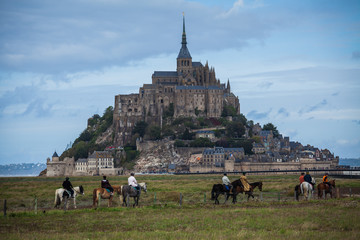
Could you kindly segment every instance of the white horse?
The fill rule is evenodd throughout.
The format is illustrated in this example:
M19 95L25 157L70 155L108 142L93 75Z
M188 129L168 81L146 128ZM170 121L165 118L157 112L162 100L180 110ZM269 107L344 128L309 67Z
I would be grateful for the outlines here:
M69 196L67 194L64 198L64 193L65 189L63 188L58 188L60 189L56 189L55 194L55 200L54 204L55 204L54 208L55 208L61 205L65 198L69 198ZM74 204L74 208L78 208L76 206L76 199L77 195L84 195L84 190L82 186L82 185L73 188L74 192L74 199L73 197Z
M305 181L300 185L301 192L304 196L306 200L312 199L311 198L311 197L314 191L313 186L313 185ZM315 186L315 180L312 176L312 182Z

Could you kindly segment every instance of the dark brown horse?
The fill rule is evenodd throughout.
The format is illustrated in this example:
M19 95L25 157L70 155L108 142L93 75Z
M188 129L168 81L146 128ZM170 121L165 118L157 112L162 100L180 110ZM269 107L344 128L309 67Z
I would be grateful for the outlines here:
M242 193L244 193L248 195L248 201L250 197L254 198L253 192L256 187L258 187L261 192L262 190L262 185L263 185L261 181L259 182L249 183L250 187L250 190L248 191L244 191L244 187L241 183L241 180L239 179L235 181L234 182L232 182L236 184L236 188L234 188L235 191L233 195L233 201L235 204L236 200L237 194Z
M214 184L211 193L211 200L215 200L215 204L219 204L219 202L218 198L220 194L225 195L225 204L229 197L233 195L233 193L227 190L224 184ZM232 183L233 188L234 190L234 183ZM234 204L234 201L233 202Z
M325 183L321 183L317 185L318 193L318 197L320 200L323 196L323 192L325 191L325 200L326 198L326 194L328 194L329 192L331 199L332 197L332 191L329 186L329 185ZM332 189L336 188L335 187L335 180L333 180L329 181L330 184Z
M211 200L215 200L215 204L219 204L218 197L221 194L225 194L225 204L228 199L232 195L233 199L232 203L236 203L236 200L237 194L242 193L244 192L244 188L240 180L241 179L238 179L231 183L232 187L232 188L231 192L226 191L225 186L222 184L214 184L212 189L211 196ZM254 188L258 187L261 192L262 190L262 182L257 182L253 183L250 183L250 191L244 193L249 195L248 198L251 196L254 198L253 194L252 193L254 189Z
M93 190L93 206L94 208L98 207L99 200L99 196L103 199L108 199L108 207L110 207L112 203L113 195L112 195L104 188L97 188ZM117 193L119 197L121 194L121 187L119 186L112 186L114 190L114 193Z

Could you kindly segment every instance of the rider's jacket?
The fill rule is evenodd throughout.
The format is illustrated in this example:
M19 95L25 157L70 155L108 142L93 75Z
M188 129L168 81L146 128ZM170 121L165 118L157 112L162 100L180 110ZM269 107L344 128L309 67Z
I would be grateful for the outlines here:
M231 185L231 183L228 177L227 176L223 176L222 179L223 184L226 185Z
M311 178L310 174L306 174L304 177L304 180L309 183L312 183L312 176Z
M64 189L68 189L68 190L73 188L73 187L70 181L66 180L65 180L62 185Z
M324 175L323 178L323 182L328 182L328 176Z
M304 175L301 175L299 178L300 184L304 182L305 180L304 179Z
M130 186L137 187L138 185L136 180L134 176L130 176L128 179L128 183Z
M102 180L101 185L102 188L111 188L111 186L108 180Z

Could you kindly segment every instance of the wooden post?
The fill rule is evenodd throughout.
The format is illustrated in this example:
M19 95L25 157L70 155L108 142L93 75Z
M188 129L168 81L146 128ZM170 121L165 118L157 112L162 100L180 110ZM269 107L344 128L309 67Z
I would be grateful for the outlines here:
M326 198L326 194L324 189L323 191L323 196L324 200Z
M299 199L296 198L297 192L298 191L294 190L294 200L297 201Z
M260 195L260 201L263 201L263 195L261 190Z
M350 197L352 197L352 189L350 187L349 190Z
M35 195L35 204L34 211L35 209L35 214L37 214L37 197Z
M340 198L340 193L339 188L336 188L336 198Z
M156 191L154 194L154 205L156 205Z
M5 198L4 203L4 216L6 216L7 205L7 201Z
M180 193L180 199L179 204L181 208L182 205L182 193Z

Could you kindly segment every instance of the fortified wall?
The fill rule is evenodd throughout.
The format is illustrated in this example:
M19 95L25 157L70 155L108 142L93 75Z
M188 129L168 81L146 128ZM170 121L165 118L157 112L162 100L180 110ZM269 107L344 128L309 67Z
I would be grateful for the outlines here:
M75 171L75 161L74 157L70 158L66 157L63 161L60 161L59 157L55 151L50 161L50 158L47 159L47 171L46 176L50 177L57 176L70 176L74 175Z
M338 164L338 160L328 161L317 161L313 159L300 159L299 162L240 162L240 163L232 161L226 160L224 166L225 167L217 167L213 165L202 165L194 164L190 165L190 172L194 173L201 172L224 172L222 171L231 172L239 172L246 171L244 172L255 171L260 171L283 170L310 170L314 169L323 170L334 169Z

